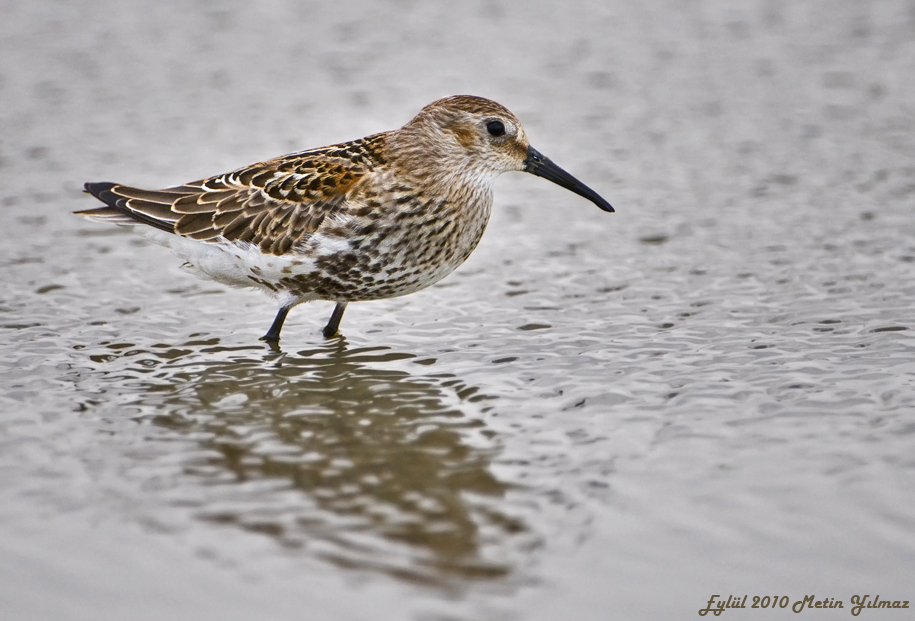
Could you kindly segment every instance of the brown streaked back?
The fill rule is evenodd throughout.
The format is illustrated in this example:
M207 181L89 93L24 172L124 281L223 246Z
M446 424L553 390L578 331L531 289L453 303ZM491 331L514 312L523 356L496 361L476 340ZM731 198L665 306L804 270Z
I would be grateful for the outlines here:
M221 175L162 190L145 190L112 183L86 183L85 189L108 206L75 212L91 218L123 224L144 224L179 235L206 242L228 241L252 243L268 254L282 254L316 230L328 215L344 208L346 195L356 183L384 163L385 134L378 134L358 140L291 154Z

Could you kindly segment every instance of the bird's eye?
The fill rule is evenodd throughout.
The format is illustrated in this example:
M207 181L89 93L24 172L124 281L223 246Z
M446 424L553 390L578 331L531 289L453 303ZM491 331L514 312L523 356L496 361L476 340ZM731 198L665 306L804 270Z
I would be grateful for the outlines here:
M496 137L501 136L505 134L505 126L501 121L497 120L490 120L486 125L487 130L489 134Z

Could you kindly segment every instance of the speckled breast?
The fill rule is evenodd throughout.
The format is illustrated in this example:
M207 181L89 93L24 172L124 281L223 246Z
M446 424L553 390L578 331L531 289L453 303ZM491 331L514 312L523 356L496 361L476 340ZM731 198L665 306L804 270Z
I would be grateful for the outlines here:
M306 244L305 253L313 259L313 271L283 279L279 285L297 297L338 301L360 301L390 298L408 294L432 285L449 274L467 259L479 242L489 218L491 201L484 200L458 204L448 199L422 200L415 198L394 204L396 208L384 211L382 217L353 217L328 227Z

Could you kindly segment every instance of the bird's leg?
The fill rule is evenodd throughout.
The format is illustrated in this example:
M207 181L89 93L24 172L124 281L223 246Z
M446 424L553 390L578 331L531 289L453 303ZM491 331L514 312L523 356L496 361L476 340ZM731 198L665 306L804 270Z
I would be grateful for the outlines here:
M260 340L275 343L279 341L280 333L287 315L292 306L282 306L279 310L271 326L268 331Z
M347 304L346 302L338 302L335 307L329 320L327 325L323 330L323 334L325 338L331 338L337 334L338 328Z

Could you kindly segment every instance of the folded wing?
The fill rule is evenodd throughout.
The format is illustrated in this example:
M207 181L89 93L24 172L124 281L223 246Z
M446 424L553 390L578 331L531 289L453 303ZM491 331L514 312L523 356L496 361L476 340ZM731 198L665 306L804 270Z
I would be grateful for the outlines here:
M280 255L317 230L328 216L346 208L346 197L351 188L383 162L384 133L348 143L288 155L218 176L162 190L145 190L108 182L84 184L86 191L105 203L105 207L75 212L93 219L126 225L144 224L175 234L206 242L247 242L257 246L265 253Z

